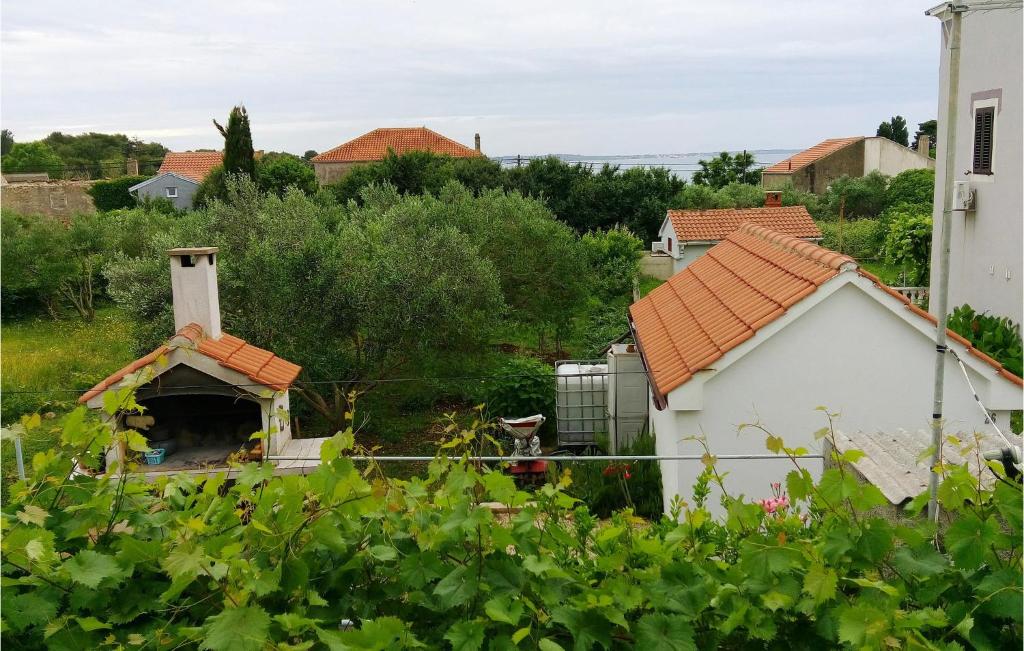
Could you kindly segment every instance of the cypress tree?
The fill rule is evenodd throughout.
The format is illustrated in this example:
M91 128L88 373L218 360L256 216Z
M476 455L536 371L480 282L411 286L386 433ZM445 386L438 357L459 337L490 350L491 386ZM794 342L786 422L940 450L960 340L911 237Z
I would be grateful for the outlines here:
M251 178L255 178L255 167L254 152L248 115L244 107L240 105L233 108L229 116L226 129L214 120L212 121L225 139L223 165L225 172L232 174L247 174Z

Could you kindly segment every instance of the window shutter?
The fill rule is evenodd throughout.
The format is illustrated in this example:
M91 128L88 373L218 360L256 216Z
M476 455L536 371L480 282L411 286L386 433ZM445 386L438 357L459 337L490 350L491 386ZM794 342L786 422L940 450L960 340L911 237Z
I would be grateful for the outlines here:
M973 174L992 174L993 137L995 107L983 107L975 110L975 123L973 157Z

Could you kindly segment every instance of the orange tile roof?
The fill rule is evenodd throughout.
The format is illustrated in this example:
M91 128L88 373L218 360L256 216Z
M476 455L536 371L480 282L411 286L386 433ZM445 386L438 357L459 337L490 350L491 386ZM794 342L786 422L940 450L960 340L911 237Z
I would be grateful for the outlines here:
M862 136L844 138L828 139L810 148L800 152L771 166L764 169L761 173L774 174L786 174L799 169L854 143L864 140Z
M382 160L390 149L399 155L411 151L425 151L457 157L474 157L483 155L477 151L424 127L411 128L379 128L320 154L312 159L313 162L362 162Z
M935 324L936 319L870 274L858 269L853 259L792 236L779 233L755 224L746 223L670 279L630 307L630 319L658 401L662 406L668 393L686 382L698 371L708 367L730 350L753 336L759 329L784 314L787 309L812 293L820 286L843 271L854 270L875 283L879 288L903 302L909 310ZM999 364L970 347L969 342L950 331L950 337L968 348L968 352L996 368L1000 374L1018 385L1024 385L1024 381L1005 370Z
M202 182L212 169L222 164L223 158L223 152L168 152L165 156L157 174L171 172L198 182Z
M740 209L684 210L669 210L668 215L678 240L682 242L705 241L720 241L739 228L741 224L749 222L766 227L779 232L801 238L821 238L822 234L804 206L790 206L788 207L765 207Z
M255 383L277 391L284 391L293 383L301 371L301 367L278 357L268 351L249 344L238 338L225 333L215 340L207 337L199 325L192 323L179 330L175 336L188 340L195 350L229 368L245 375ZM160 356L167 354L172 350L173 343L169 342L112 374L81 396L79 402L84 403L121 381L127 375L157 361Z

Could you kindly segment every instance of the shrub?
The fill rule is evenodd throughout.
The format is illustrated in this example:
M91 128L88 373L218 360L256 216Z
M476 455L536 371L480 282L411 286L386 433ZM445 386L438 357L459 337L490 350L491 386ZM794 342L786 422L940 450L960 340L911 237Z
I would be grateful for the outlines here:
M954 309L948 319L948 328L969 340L974 347L993 358L1011 372L1020 377L1024 376L1024 357L1020 325L1013 322L1007 317L999 317L983 313L979 314L966 304Z
M582 249L589 268L589 276L594 290L597 295L606 300L629 296L634 282L638 279L644 247L642 241L626 228L617 226L606 231L590 231L581 238Z
M765 196L764 191L759 185L754 185L743 183L731 183L719 189L719 196L726 197L731 206L729 207L740 208L745 208L760 207L764 205Z
M238 464L231 482L222 475L168 477L151 484L128 472L94 477L73 472L75 459L91 468L108 444L144 451L147 441L135 431L113 432L78 409L63 422L60 446L35 456L28 481L16 483L2 509L2 642L20 648L128 648L146 646L254 651L267 648L394 649L403 648L475 648L586 649L817 649L850 648L1019 649L1022 643L1021 498L1020 486L1004 478L988 488L966 467L943 464L938 496L944 526L911 517L896 526L871 510L888 502L875 486L859 484L844 464L857 456L849 450L814 483L808 471L792 470L785 483L786 494L762 503L724 496L725 519L717 522L699 500L675 505L672 517L646 523L627 510L602 521L569 493L571 476L526 493L504 472L438 456L423 474L408 481L390 480L376 465L364 470L351 459L357 435L350 426L323 444L321 465L309 476L274 477L270 465ZM475 450L484 432L479 426L455 427L442 452L458 456ZM135 410L122 391L111 404L110 413ZM20 429L39 428L39 418L28 418ZM484 502L512 507L496 515Z
M682 209L699 210L734 207L732 197L719 192L710 186L693 184L685 187L673 197L670 207L674 209Z
M874 260L882 257L885 238L885 232L879 220L873 219L861 219L842 223L829 221L817 222L823 237L821 244L823 247L844 253L859 260ZM840 226L842 235L842 243L840 247Z
M293 187L307 194L313 194L317 191L318 187L314 171L308 164L298 157L288 154L272 153L264 156L256 162L256 182L261 191L273 193L282 197L288 188Z
M629 330L628 313L628 303L623 302L615 303L601 303L597 309L586 317L586 326L581 335L581 347L580 356L584 359L593 359L603 356L605 349L609 343L621 336Z
M555 421L555 388L554 369L549 365L533 357L521 356L512 356L495 370L493 378L482 381L478 391L476 400L485 404L487 413L493 418L517 418L540 414L548 418L543 430L547 432L553 432Z
M659 519L663 512L663 492L659 462L645 461L613 461L605 463L586 462L561 464L571 472L572 482L568 491L587 505L589 510L598 517L607 518L617 511L628 508L639 516L653 520ZM645 456L657 454L654 436L644 429L630 445L622 447L617 453L625 456L632 455Z
M841 207L847 220L859 218L874 218L879 216L886 206L886 191L888 178L876 170L862 177L853 177L843 176L833 181L819 198L825 209L825 214L832 218L838 218Z
M885 255L887 263L899 265L907 272L910 283L916 285L927 284L929 279L930 259L932 236L932 214L896 213L892 218L885 240Z
M891 178L885 191L885 201L887 206L895 206L901 204L925 204L929 206L929 212L933 202L935 183L935 172L931 169L924 168L906 170Z
M800 205L805 206L811 216L816 220L823 220L828 218L827 208L815 193L799 191L790 184L782 189L781 201L783 206L796 206Z
M133 207L137 204L136 198L127 189L150 178L145 176L125 176L110 180L102 180L94 182L87 191L92 198L97 210L102 212Z

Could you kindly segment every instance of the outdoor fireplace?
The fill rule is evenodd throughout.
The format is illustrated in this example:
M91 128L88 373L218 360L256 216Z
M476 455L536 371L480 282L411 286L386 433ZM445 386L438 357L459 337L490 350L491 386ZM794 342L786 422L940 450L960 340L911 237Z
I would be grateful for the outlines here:
M104 393L128 386L136 387L136 401L144 407L144 416L103 415L114 427L132 427L145 435L151 447L164 449L162 462L144 468L149 473L222 469L231 461L257 460L281 453L291 438L288 390L302 368L221 330L216 268L216 247L170 249L172 285L176 334L162 346L104 379L79 400L95 409L102 409ZM107 451L107 464L124 462L130 452L116 447ZM251 436L257 432L265 432L263 440Z

